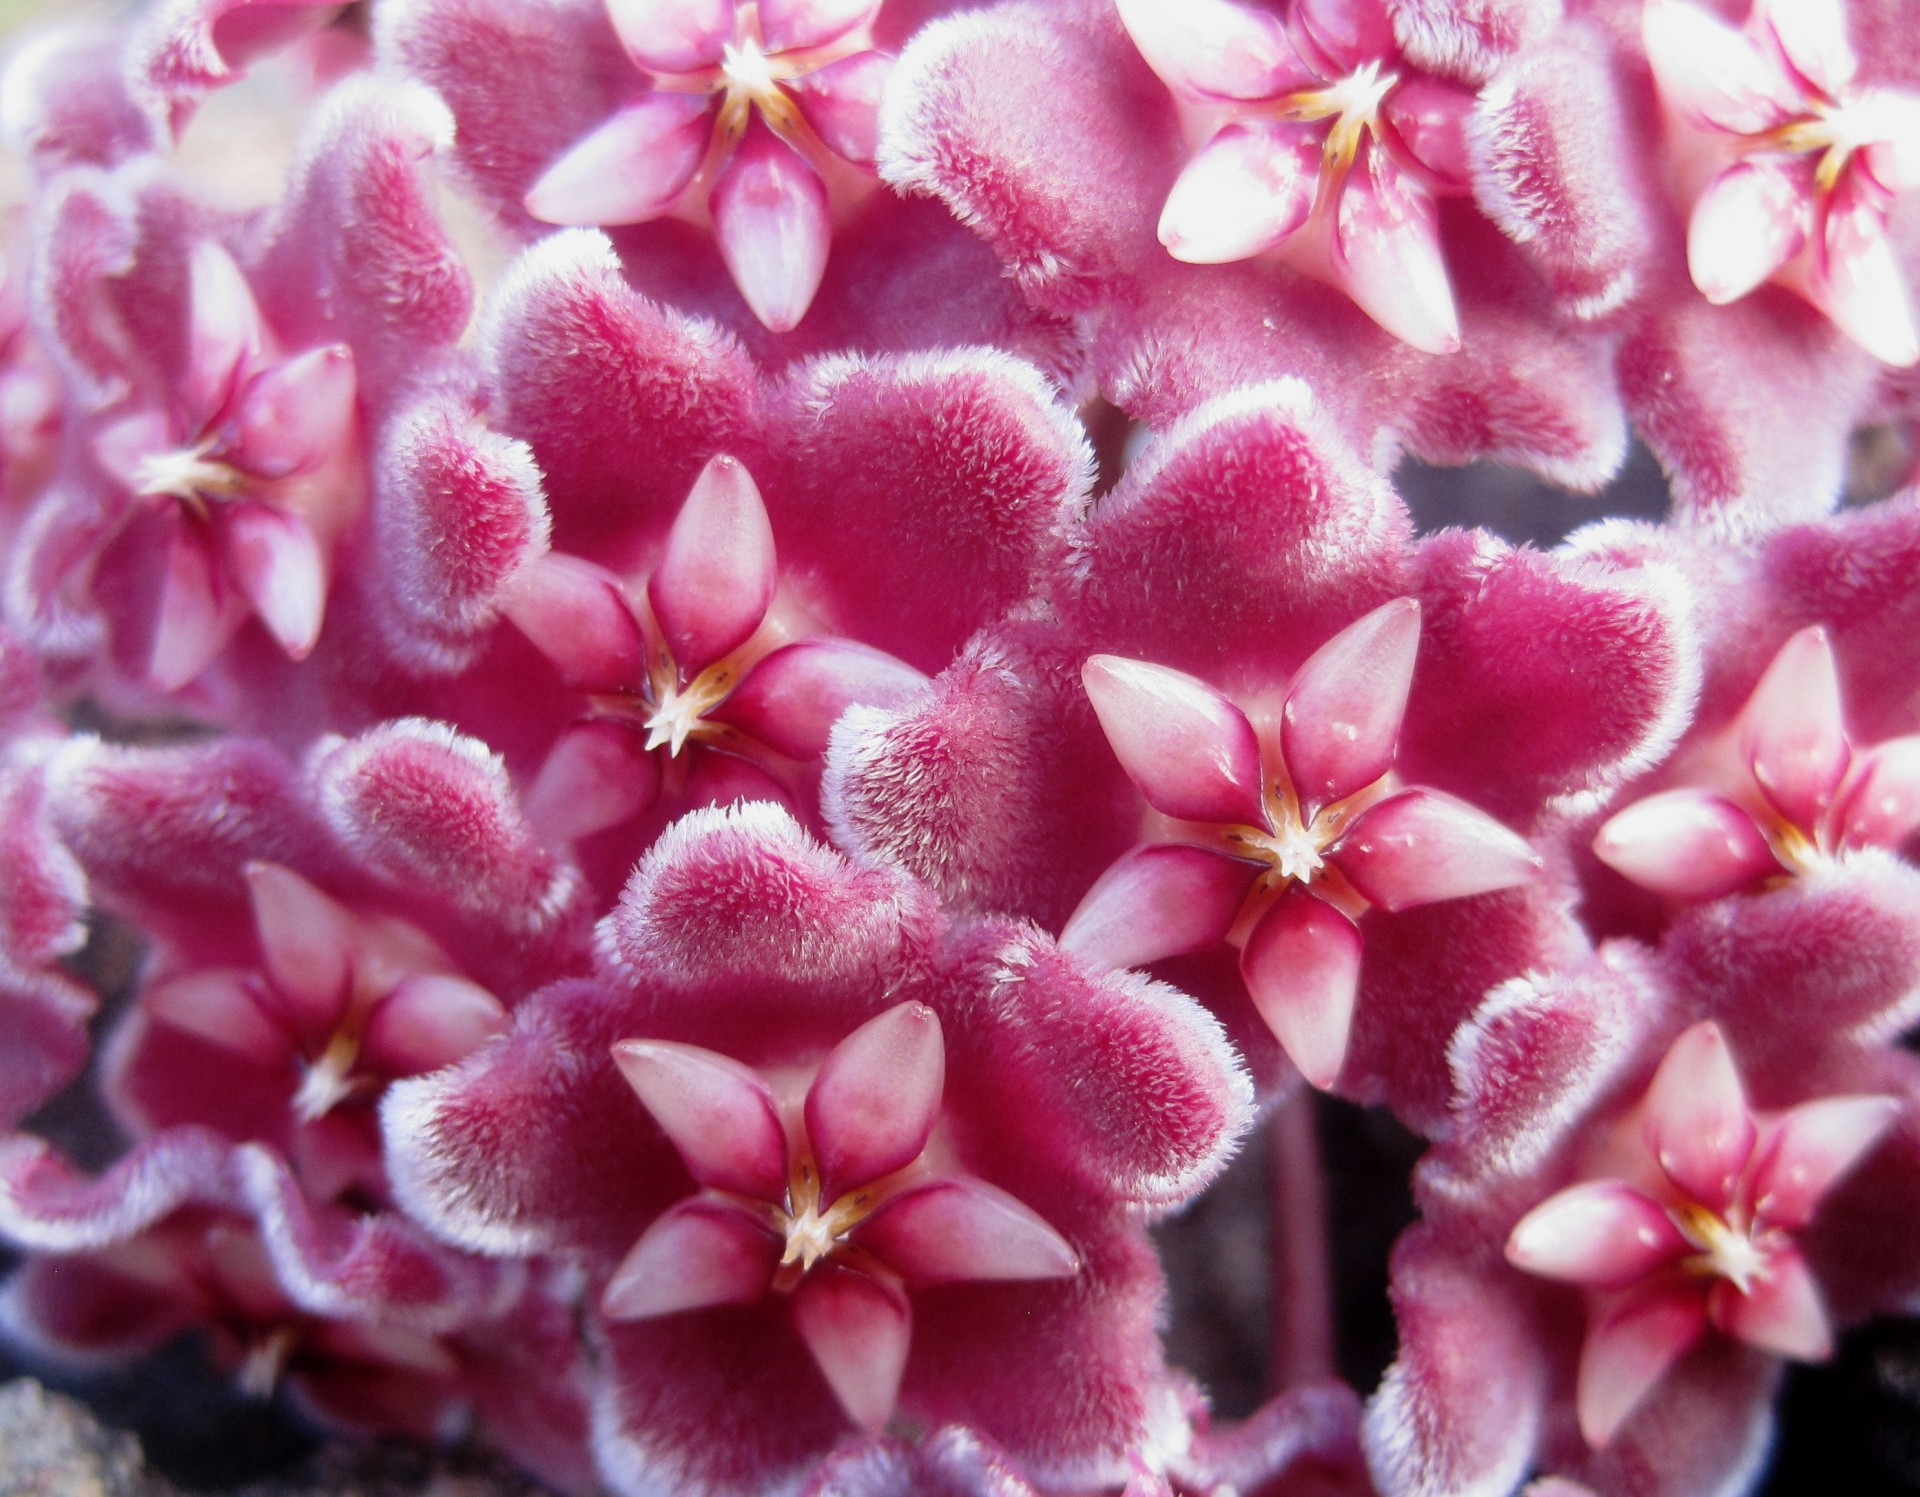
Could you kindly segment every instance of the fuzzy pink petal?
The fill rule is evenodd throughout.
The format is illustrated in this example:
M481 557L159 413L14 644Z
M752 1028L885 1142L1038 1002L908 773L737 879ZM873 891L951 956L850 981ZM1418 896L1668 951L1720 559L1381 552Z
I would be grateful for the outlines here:
M309 656L321 632L328 589L328 563L310 525L301 516L258 504L244 503L233 506L219 532L230 574L284 652L295 661Z
M1158 223L1159 240L1176 259L1192 264L1216 264L1244 259L1277 245L1305 223L1319 187L1322 148L1309 131L1292 124L1233 124L1223 128L1196 153L1174 184Z
M893 1198L855 1232L852 1240L914 1284L955 1281L1066 1279L1079 1271L1079 1258L1066 1240L1035 1211L1002 1190L976 1179L943 1179Z
M1206 848L1170 844L1133 849L1106 871L1071 916L1058 939L1062 949L1093 963L1114 968L1142 967L1166 957L1202 949L1226 939L1251 888L1256 869Z
M1643 15L1644 42L1657 85L1666 103L1698 126L1742 135L1757 134L1784 122L1797 100L1793 87L1755 41L1709 11L1686 0L1649 0Z
M1420 604L1413 598L1389 602L1350 625L1307 659L1289 684L1282 720L1282 749L1289 777L1307 815L1376 781L1392 767L1419 644Z
M735 0L608 0L608 10L615 30L635 63L644 70L665 73L681 73L719 64L725 44L734 38Z
M771 52L819 47L837 39L858 26L873 19L880 9L879 0L760 0L759 16L762 38Z
M1599 1289L1624 1288L1688 1252L1688 1243L1662 1208L1639 1189L1610 1179L1567 1188L1536 1207L1514 1227L1505 1247L1507 1260L1526 1272Z
M649 1227L616 1269L601 1296L601 1311L611 1320L647 1319L725 1304L752 1304L768 1291L778 1257L779 1241L745 1212L729 1203L696 1196L671 1208Z
M1883 742L1855 759L1855 772L1837 812L1843 843L1853 847L1871 846L1898 848L1920 825L1920 734Z
M1886 210L1876 198L1876 191L1859 181L1857 173L1844 174L1828 201L1821 241L1816 247L1818 270L1813 280L1814 298L1847 336L1884 363L1905 369L1920 361L1920 331L1917 327L1913 299L1887 230Z
M857 704L887 709L900 707L922 693L929 684L926 676L888 653L843 638L821 637L791 643L760 660L723 704L708 716L735 726L784 755L798 759L812 759L826 752L832 727L848 708Z
M1740 742L1756 781L1771 803L1798 827L1811 830L1829 806L1847 768L1850 756L1840 700L1838 675L1827 630L1817 626L1796 633L1775 656L1739 717Z
M882 91L895 61L884 53L869 51L855 54L796 79L789 85L810 125L834 153L855 164L872 168L878 150L878 113Z
M1118 11L1130 37L1159 77L1173 90L1193 97L1255 100L1272 98L1310 77L1289 43L1283 26L1271 13L1227 0L1198 0L1192 4L1178 4L1171 0L1121 0Z
M777 574L773 534L760 493L747 469L736 459L721 454L706 465L669 533L664 557L648 582L648 596L680 671L689 679L745 642L759 626L773 595Z
M620 110L550 165L525 195L526 212L543 222L564 225L615 225L645 222L668 210L691 181L707 145L709 103L702 95L673 92L650 93Z
M503 611L554 664L569 685L588 692L632 691L644 677L647 648L637 618L618 578L604 569L566 554L548 553L521 570L504 598Z
M209 238L196 241L189 255L190 301L187 360L180 400L186 420L196 426L205 425L225 409L261 352L264 331L259 307L246 280L230 253Z
M807 1093L804 1112L808 1137L821 1172L822 1197L828 1202L907 1165L921 1154L939 1114L945 1071L945 1055L939 1019L924 1003L900 1003L862 1025L831 1051Z
M1580 1356L1576 1400L1580 1429L1591 1446L1602 1449L1672 1367L1699 1339L1707 1325L1705 1300L1697 1289L1686 1289L1633 1297L1613 1308L1589 1327Z
M1254 1004L1308 1082L1323 1090L1331 1087L1339 1074L1347 1051L1359 981L1362 942L1360 932L1347 916L1302 890L1292 890L1255 926L1242 955L1241 970Z
M506 1029L509 1019L499 999L476 983L449 973L425 973L406 978L375 1007L365 1029L363 1055L368 1063L391 1076L423 1074L460 1061Z
M651 806L659 795L661 778L660 756L645 747L645 736L627 724L608 720L571 724L554 743L526 797L527 818L550 838L569 842L619 824Z
M700 1184L768 1201L784 1201L787 1184L787 1146L772 1095L756 1071L729 1057L692 1045L635 1039L622 1041L612 1050L617 1065Z
M1777 41L1786 60L1806 81L1830 99L1837 99L1852 84L1858 63L1848 38L1846 12L1840 0L1755 0L1754 13Z
M1672 1182L1711 1210L1724 1212L1753 1153L1757 1133L1724 1034L1716 1023L1706 1020L1691 1027L1675 1040L1655 1075L1647 1093L1644 1132L1648 1148Z
M901 1291L862 1275L829 1267L815 1270L792 1295L794 1325L849 1418L865 1429L879 1429L893 1416L907 1359L911 1331L910 1306Z
M1813 1216L1825 1194L1875 1146L1898 1117L1902 1106L1896 1098L1881 1096L1827 1097L1795 1106L1778 1119L1761 1145L1748 1187L1755 1217L1770 1226L1796 1228L1805 1225Z
M1812 181L1793 159L1773 154L1760 154L1736 163L1714 178L1695 204L1688 228L1688 264L1694 283L1711 303L1724 304L1746 295L1786 264L1805 245Z
M231 1201L231 1147L206 1129L190 1127L170 1130L139 1143L99 1177L82 1176L46 1142L23 1134L0 1138L0 1234L13 1245L58 1254L85 1251L124 1241L153 1226L186 1203L220 1206Z
M770 131L752 128L714 182L710 202L720 252L743 298L763 325L776 334L793 330L807 313L824 273L832 237L832 222L825 182L807 161Z
M1376 142L1361 152L1338 197L1334 225L1334 261L1341 285L1361 308L1391 334L1424 353L1447 354L1461 347L1460 323L1439 236L1436 208L1428 192Z
M269 366L246 383L222 440L221 457L248 472L270 480L309 470L347 447L355 413L356 384L352 351L343 344L331 344Z
M1737 891L1780 869L1780 864L1749 813L1711 792L1683 788L1660 792L1633 803L1607 821L1594 836L1594 851L1600 860L1642 886L1673 898L1709 901Z
M1725 1333L1773 1355L1811 1362L1826 1361L1833 1353L1833 1336L1819 1290L1805 1259L1792 1247L1770 1254L1765 1267L1744 1292L1729 1280L1715 1283L1707 1306L1714 1324Z
M1464 802L1434 790L1412 789L1376 803L1358 817L1330 856L1369 901L1390 910L1510 888L1536 878L1542 865L1529 844L1508 828Z
M159 608L148 666L149 681L158 692L175 692L198 678L222 651L245 616L245 599L222 579L208 535L182 524L168 542Z
M1189 820L1260 827L1266 826L1259 742L1244 713L1226 696L1195 677L1165 667L1112 655L1095 655L1087 661L1081 677L1115 755L1152 806L1167 815Z

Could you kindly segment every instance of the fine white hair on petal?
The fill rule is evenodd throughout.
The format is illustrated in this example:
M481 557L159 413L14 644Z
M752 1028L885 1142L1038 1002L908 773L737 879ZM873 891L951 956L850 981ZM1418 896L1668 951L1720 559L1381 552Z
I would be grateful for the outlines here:
M33 1213L15 1192L0 1183L0 1237L31 1250L68 1253L97 1249L131 1238L188 1202L231 1204L230 1146L206 1129L181 1126L137 1148L91 1185L94 1191L114 1197L101 1208L86 1215L53 1216ZM52 1146L24 1134L0 1139L0 1181L19 1170L16 1162L53 1156Z

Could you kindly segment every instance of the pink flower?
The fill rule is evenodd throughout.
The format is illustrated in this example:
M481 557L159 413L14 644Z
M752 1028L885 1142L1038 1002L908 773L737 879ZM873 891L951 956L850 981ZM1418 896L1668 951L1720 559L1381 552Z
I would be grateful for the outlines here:
M1644 13L1645 45L1662 98L1695 139L1678 143L1684 171L1695 180L1687 247L1692 280L1717 305L1737 300L1771 278L1801 293L1862 347L1889 364L1908 366L1920 358L1914 307L1888 233L1888 210L1896 197L1920 185L1920 94L1862 82L1840 0L1756 0L1743 31L1685 0L1651 0Z
M1540 1204L1515 1226L1506 1244L1506 1258L1526 1271L1584 1286L1589 1292L1589 1323L1580 1358L1576 1399L1581 1432L1595 1448L1603 1445L1709 1326L1774 1355L1814 1361L1831 1355L1831 1336L1817 1287L1793 1237L1814 1215L1823 1196L1877 1141L1900 1109L1897 1099L1881 1096L1827 1096L1770 1116L1751 1112L1719 1026L1709 1021L1694 1025L1674 1041L1636 1112L1587 1146L1596 1173Z

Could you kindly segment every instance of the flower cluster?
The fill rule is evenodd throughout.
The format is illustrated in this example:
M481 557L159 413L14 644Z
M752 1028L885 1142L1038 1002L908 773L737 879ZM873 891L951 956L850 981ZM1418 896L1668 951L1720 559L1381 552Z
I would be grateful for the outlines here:
M135 1355L194 1330L221 1371L339 1431L487 1441L560 1491L696 1497L1198 1497L1202 1494L1732 1493L1760 1481L1784 1362L1825 1360L1849 1326L1920 1298L1920 668L1920 384L1920 35L1894 0L156 0L132 23L25 38L0 86L26 199L0 225L0 1193L4 1334L41 1360ZM1426 1142L1391 1274L1398 1354L1376 1388L1276 1349L1274 1399L1235 1422L1168 1355L1154 1225L1204 1192L1263 1117L1304 1191L1281 1192L1274 1251L1325 1255L1302 1120L1317 1091L1386 1110ZM1395 469L1488 460L1597 493L1641 442L1667 474L1662 518L1604 518L1549 548L1414 521ZM227 168L281 130L295 138L264 199L237 202ZM1901 470L1872 498L1847 476L1870 440ZM1324 1340L1332 1309L1308 1296L1293 1331Z

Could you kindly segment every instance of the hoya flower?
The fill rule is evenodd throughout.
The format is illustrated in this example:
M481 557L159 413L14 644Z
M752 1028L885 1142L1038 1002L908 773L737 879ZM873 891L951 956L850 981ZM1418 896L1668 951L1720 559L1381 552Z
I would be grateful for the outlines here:
M1459 324L1439 236L1434 196L1468 191L1463 125L1474 100L1472 90L1413 68L1396 44L1387 6L1378 0L1295 0L1284 21L1272 10L1228 0L1123 0L1120 15L1150 65L1175 93L1190 137L1203 142L1174 185L1159 222L1159 238L1176 258L1199 263L1229 262L1274 249L1303 271L1336 284L1393 335L1426 352L1448 353L1460 346Z
M1887 223L1894 198L1920 185L1920 94L1862 81L1840 0L1755 0L1743 30L1684 0L1653 0L1643 13L1646 49L1663 101L1697 137L1678 146L1685 163L1706 180L1692 203L1686 252L1693 281L1711 303L1736 301L1770 278L1797 290L1861 346L1889 364L1907 366L1920 359L1920 327Z
M1276 715L1256 723L1229 698L1185 672L1113 656L1093 655L1082 673L1095 711L1126 772L1164 823L1101 878L1067 923L1060 942L1122 966L1140 966L1231 938L1241 947L1240 972L1259 1012L1309 1082L1329 1088L1342 1070L1359 985L1362 937L1354 918L1372 904L1395 910L1513 887L1537 873L1540 865L1523 839L1467 803L1433 789L1398 787L1391 774L1419 640L1419 603L1403 597L1369 612L1321 646L1292 676Z
M1856 752L1846 729L1833 650L1825 628L1814 626L1799 631L1783 646L1730 726L1683 757L1677 777L1690 783L1648 796L1614 815L1595 835L1594 850L1604 862L1643 886L1675 899L1715 899L1772 876L1807 872L1823 861L1865 846L1898 850L1920 824L1920 737L1905 736Z
M526 193L526 209L536 218L561 225L638 224L672 212L710 213L722 257L743 297L767 329L786 333L805 317L825 270L833 228L833 198L846 202L870 189L879 91L892 60L871 47L871 28L880 0L706 0L698 5L660 6L637 0L608 0L608 16L647 89L556 160Z
M1667 1052L1639 1109L1593 1157L1605 1161L1597 1175L1550 1198L1519 1221L1505 1247L1508 1260L1527 1271L1588 1288L1589 1322L1578 1369L1577 1404L1581 1433L1601 1447L1708 1327L1780 1357L1821 1361L1831 1354L1831 1334L1815 1281L1794 1240L1834 1184L1871 1148L1892 1122L1900 1103L1884 1096L1828 1096L1771 1116L1753 1114L1719 1027L1709 1020L1686 1030Z

